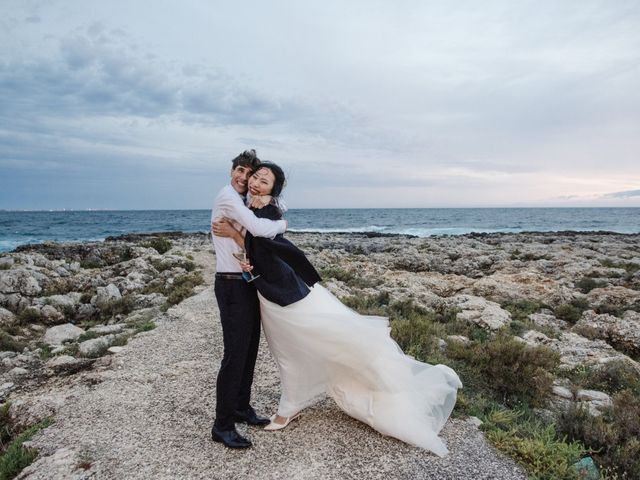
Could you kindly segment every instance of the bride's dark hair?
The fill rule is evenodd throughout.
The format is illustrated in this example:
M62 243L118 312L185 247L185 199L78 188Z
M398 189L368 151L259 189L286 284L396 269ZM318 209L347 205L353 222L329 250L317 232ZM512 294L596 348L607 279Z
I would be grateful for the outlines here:
M275 178L274 184L272 190L270 194L273 197L279 197L286 183L285 174L281 167L274 163L269 161L264 161L258 166L258 170L262 168L266 168L270 170L273 174Z

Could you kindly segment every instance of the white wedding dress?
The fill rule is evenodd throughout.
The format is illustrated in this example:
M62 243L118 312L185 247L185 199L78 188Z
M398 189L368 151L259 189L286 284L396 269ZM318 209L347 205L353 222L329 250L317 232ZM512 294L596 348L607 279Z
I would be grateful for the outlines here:
M405 354L391 337L388 318L361 315L344 305L318 282L305 298L284 308L260 296L262 324L269 346L279 368L282 390L278 414L284 417L292 416L327 394L349 415L369 425L381 433L444 456L449 452L438 435L454 407L458 388L463 387L456 373L447 366L422 363Z

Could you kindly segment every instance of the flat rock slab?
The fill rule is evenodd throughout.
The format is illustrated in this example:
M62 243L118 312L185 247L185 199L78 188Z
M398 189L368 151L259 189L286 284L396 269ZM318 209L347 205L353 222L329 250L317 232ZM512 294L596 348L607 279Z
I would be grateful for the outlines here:
M490 447L479 430L464 419L454 419L448 423L442 434L452 453L443 458L382 435L340 411L333 401L326 400L304 411L304 415L283 431L271 432L239 425L239 430L253 439L254 447L246 451L231 451L209 439L215 404L215 380L222 354L222 335L213 289L209 287L168 312L176 319L160 321L156 329L131 339L126 350L110 358L111 365L90 372L91 380L66 387L64 395L68 400L56 412L56 423L34 438L32 445L40 450L40 456L22 479L50 479L47 462L54 460L59 467L61 455L72 469L83 459L90 458L91 468L84 472L68 471L69 479L77 475L105 479L219 479L253 478L348 479L525 479L526 475L515 463ZM276 366L263 339L257 364L252 402L259 413L268 414L275 411L279 396L279 382ZM72 450L79 462L69 461L68 450Z

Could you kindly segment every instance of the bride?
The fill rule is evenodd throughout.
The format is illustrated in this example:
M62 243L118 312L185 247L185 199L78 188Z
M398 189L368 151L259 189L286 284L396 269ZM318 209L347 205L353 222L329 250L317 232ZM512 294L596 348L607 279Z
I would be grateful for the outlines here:
M253 281L259 293L261 318L267 342L279 369L281 381L281 396L277 412L265 430L276 430L286 427L302 410L328 394L344 412L384 434L444 456L448 450L438 435L454 407L458 388L463 387L456 373L447 366L422 363L405 354L391 337L388 318L361 315L347 307L319 283L320 277L302 252L280 234L272 240L237 231L227 221L214 225L215 235L232 237L247 253L250 263L243 264L243 269L258 277ZM264 162L248 181L251 196L271 196L277 200L285 184L285 176L281 168L270 162ZM254 211L257 217L276 219L282 218L282 211L273 203Z

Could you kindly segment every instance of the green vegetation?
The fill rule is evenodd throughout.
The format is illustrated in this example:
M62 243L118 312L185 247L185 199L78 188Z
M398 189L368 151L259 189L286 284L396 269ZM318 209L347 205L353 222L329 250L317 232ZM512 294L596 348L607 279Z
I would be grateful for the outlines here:
M561 371L560 375L570 380L572 384L579 388L603 391L611 395L627 390L640 397L640 373L628 362L624 360L616 360L597 366L583 366L570 370Z
M559 437L553 425L547 425L530 412L519 410L510 410L499 407L495 407L482 416L484 422L481 427L486 433L487 438L500 450L507 454L526 467L531 479L550 479L565 480L579 479L580 477L573 465L586 455L586 449L578 442L567 442Z
M78 337L77 341L78 343L82 343L84 341L97 338L101 336L100 334L94 331L86 331Z
M99 258L93 257L89 257L91 258L84 259L80 262L80 266L84 269L93 269L102 267L104 264Z
M624 269L627 273L632 274L637 272L640 268L640 264L629 262L616 262L610 259L605 259L600 262L604 267L609 268Z
M175 277L167 296L167 305L171 306L179 303L183 300L193 295L195 287L204 283L204 280L200 272L192 272L187 274L181 275Z
M592 456L603 469L607 476L611 478L640 478L640 397L629 390L624 390L613 396L613 406L600 416L591 416L585 408L575 405L561 415L558 424L559 431L573 441L579 441L592 451Z
M607 285L607 282L594 280L593 278L588 277L584 277L574 284L582 293L589 293L592 289L604 287Z
M320 274L323 279L332 278L344 282L347 286L357 288L371 288L379 286L383 281L380 279L368 279L349 270L343 269L345 268L331 266L320 270Z
M39 322L42 318L41 311L33 307L27 307L20 312L17 317L20 324L24 325L27 324L35 323Z
M143 243L142 246L148 248L152 248L156 250L160 254L164 254L172 248L172 243L169 239L161 237L156 237L158 238L154 238L148 242Z
M101 317L104 319L108 319L120 314L122 315L126 315L132 312L135 308L135 302L133 296L125 295L120 298L111 302L105 307L101 309Z
M24 468L33 462L38 453L36 450L24 448L23 443L30 440L38 431L51 425L54 422L49 418L27 428L23 431L19 431L18 427L13 423L9 415L10 402L7 402L0 407L0 445L1 449L0 464L0 480L8 480L14 478Z
M25 346L23 343L15 339L3 330L0 330L0 351L7 351L22 352Z
M583 312L589 308L589 305L587 299L573 299L570 303L566 304L562 304L554 309L554 314L556 317L566 321L570 323L575 323L580 320Z
M411 301L391 302L387 293L372 296L351 296L342 301L364 314L388 315L390 319L393 337L408 355L433 364L441 363L451 366L461 378L464 388L459 391L454 415L474 415L481 419L488 439L500 450L510 455L525 467L532 479L578 479L578 471L572 466L586 454L586 449L577 441L567 442L555 428L542 422L532 411L532 407L543 406L551 390L553 375L559 363L559 354L544 347L531 347L513 339L507 329L492 336L485 330L458 320L456 310L446 308L431 310L417 306ZM522 301L506 305L515 318L525 322L527 316L543 307L539 302ZM437 340L452 334L464 335L471 340L468 345L450 340L445 349L438 348Z

